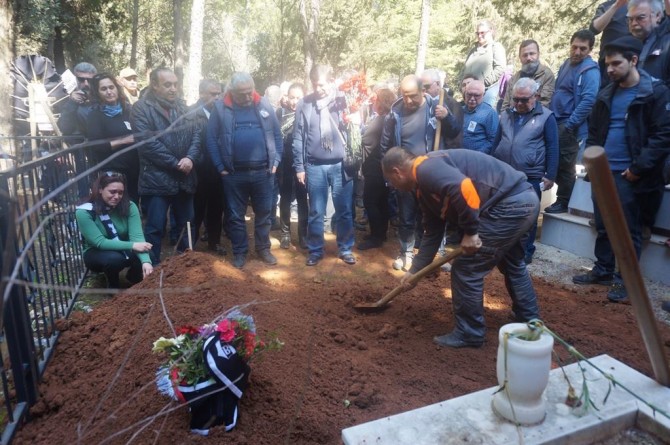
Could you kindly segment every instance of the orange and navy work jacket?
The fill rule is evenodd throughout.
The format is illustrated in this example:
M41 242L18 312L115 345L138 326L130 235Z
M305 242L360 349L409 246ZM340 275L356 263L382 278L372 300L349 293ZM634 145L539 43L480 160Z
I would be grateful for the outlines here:
M439 246L446 226L450 229L458 230L467 235L477 235L480 217L486 213L488 209L504 198L516 194L528 187L525 174L498 160L489 155L467 149L451 149L446 151L436 151L416 158L413 167L413 174L417 182L416 194L422 209L425 233L419 257L427 259L426 265L431 261Z

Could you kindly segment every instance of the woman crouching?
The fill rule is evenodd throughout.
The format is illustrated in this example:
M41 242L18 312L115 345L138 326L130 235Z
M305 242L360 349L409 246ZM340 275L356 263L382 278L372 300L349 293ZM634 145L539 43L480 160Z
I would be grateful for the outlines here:
M119 274L124 268L129 268L126 277L130 283L135 284L154 271L149 253L152 245L144 240L139 211L135 203L131 202L126 193L126 179L123 174L114 172L105 172L93 183L91 195L87 202L77 207L75 216L84 241L84 263L92 271L105 273L110 288L119 288Z

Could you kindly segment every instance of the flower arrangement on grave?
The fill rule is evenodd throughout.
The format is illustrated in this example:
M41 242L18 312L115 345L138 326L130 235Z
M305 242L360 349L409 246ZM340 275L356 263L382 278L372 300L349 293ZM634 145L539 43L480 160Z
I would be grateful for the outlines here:
M246 388L251 368L248 364L264 351L280 349L283 344L273 335L267 342L260 339L256 332L256 327L252 316L244 314L237 309L233 309L216 322L197 327L188 325L175 328L175 337L169 338L162 337L155 341L152 349L154 353L164 354L167 358L167 362L160 366L156 374L156 382L159 392L188 405L191 413L191 432L207 436L210 427L225 424L226 432L231 430L236 426L238 415L238 402Z

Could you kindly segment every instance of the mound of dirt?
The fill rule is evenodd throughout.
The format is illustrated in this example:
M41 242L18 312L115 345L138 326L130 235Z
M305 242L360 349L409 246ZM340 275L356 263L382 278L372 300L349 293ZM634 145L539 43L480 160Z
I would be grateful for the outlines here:
M343 428L494 386L498 328L511 321L510 304L501 275L495 272L487 278L485 300L488 331L486 344L480 349L443 350L432 343L432 337L452 330L453 322L448 273L426 279L412 291L397 298L386 312L362 315L352 308L358 302L376 300L397 285L400 274L389 271L389 256L364 252L353 268L333 258L333 252L315 268L304 267L304 255L294 250L275 250L281 264L271 269L252 259L241 272L220 258L195 251L169 259L144 282L104 303L88 314L78 313L60 324L64 332L40 387L41 399L31 410L33 419L20 430L16 444L158 443L163 444L203 443L232 444L338 444ZM174 325L206 323L232 306L253 303L244 311L254 315L261 335L274 331L285 344L281 351L269 353L253 365L250 385L242 400L238 428L227 434L222 427L213 428L208 439L190 434L188 409L157 393L153 375L163 358L151 353L152 342L161 336L171 336L158 293L162 273L164 309ZM545 323L588 357L606 353L651 376L651 367L630 306L605 303L603 287L575 290L541 280L534 280ZM670 327L660 326L665 343L670 345Z

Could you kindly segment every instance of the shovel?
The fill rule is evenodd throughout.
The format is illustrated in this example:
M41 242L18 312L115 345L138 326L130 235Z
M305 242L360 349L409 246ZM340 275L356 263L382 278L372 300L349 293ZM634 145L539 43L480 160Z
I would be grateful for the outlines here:
M384 311L388 307L388 303L406 290L409 290L423 278L441 266L456 258L462 254L462 249L459 247L449 252L446 255L437 259L413 275L406 283L412 287L408 287L404 284L399 285L379 300L373 303L360 303L354 306L357 311L367 313L376 313ZM477 252L486 255L495 255L497 249L491 247L481 246Z
M354 306L355 309L361 312L370 313L375 313L380 312L386 309L389 302L406 290L411 289L404 284L401 284L395 288L379 300L373 303L360 303ZM448 262L458 257L462 252L461 248L459 247L445 255L447 256L440 257L416 273L408 280L407 284L412 286L419 282L424 277Z

